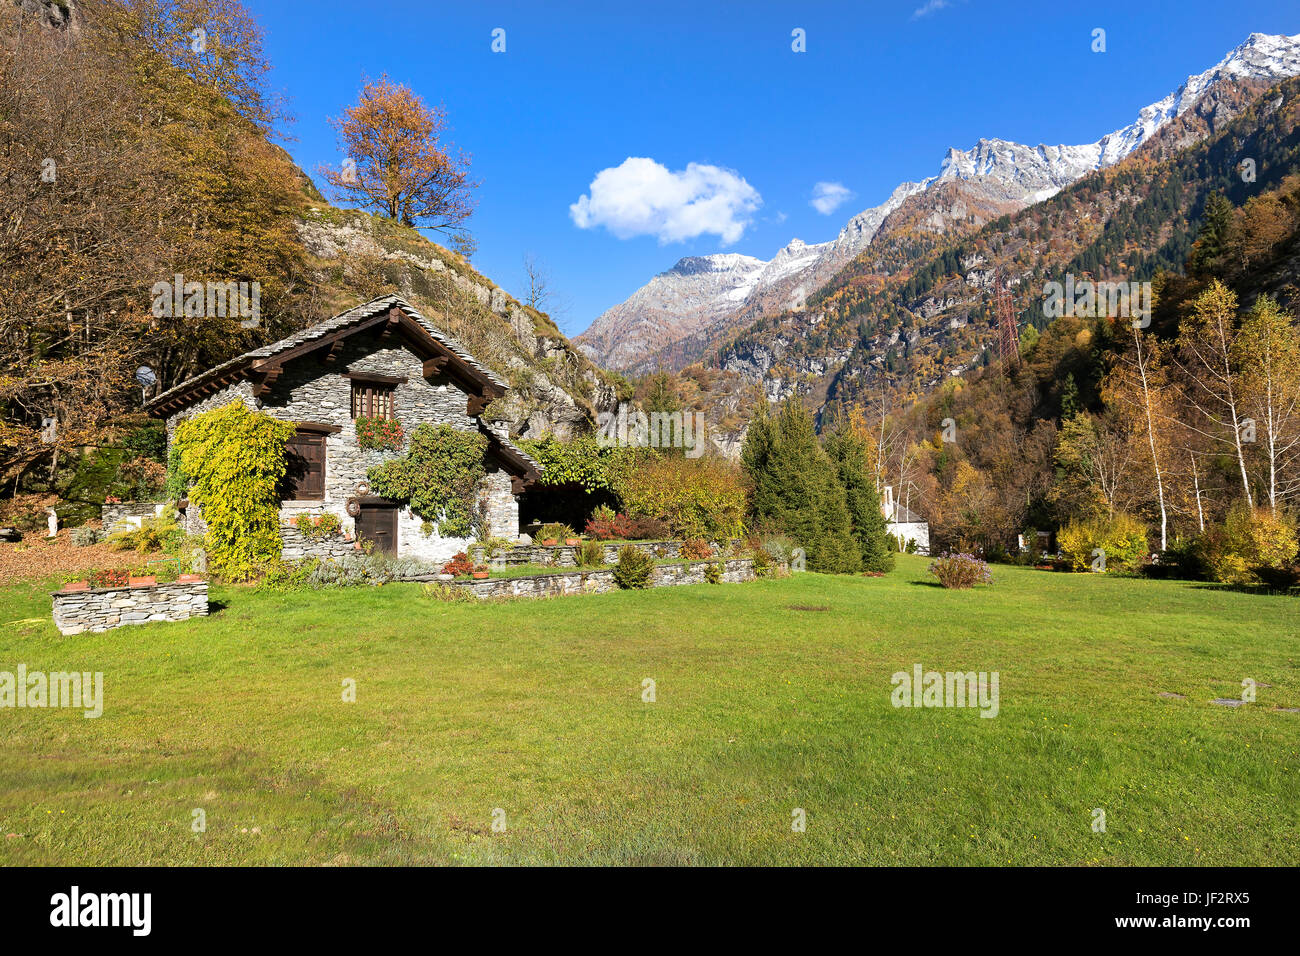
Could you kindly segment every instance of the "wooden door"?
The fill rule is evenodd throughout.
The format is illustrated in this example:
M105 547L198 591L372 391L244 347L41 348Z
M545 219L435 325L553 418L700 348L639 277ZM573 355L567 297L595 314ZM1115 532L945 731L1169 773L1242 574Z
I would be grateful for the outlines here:
M356 518L356 536L359 541L369 541L373 543L374 551L378 553L397 554L397 506L390 504L362 503L360 513Z
M325 461L326 449L325 434L299 431L286 442L286 462L285 491L282 497L286 500L324 500Z

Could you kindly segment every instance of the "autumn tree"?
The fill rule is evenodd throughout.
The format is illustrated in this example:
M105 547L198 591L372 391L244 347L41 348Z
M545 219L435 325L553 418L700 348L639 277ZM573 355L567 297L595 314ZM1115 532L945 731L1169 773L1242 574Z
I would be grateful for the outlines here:
M1193 304L1191 312L1180 325L1178 339L1179 365L1189 384L1187 396L1198 420L1191 426L1203 435L1234 452L1247 505L1254 506L1243 444L1243 417L1239 379L1233 353L1237 330L1236 325L1237 295L1216 278Z
M1106 401L1120 415L1134 420L1133 432L1142 436L1147 452L1146 458L1160 516L1161 551L1167 550L1169 509L1166 491L1166 475L1173 429L1170 425L1172 414L1166 403L1168 381L1158 342L1134 326L1133 331L1134 348L1123 355L1119 364L1110 376L1103 394Z
M1251 420L1256 423L1257 441L1264 459L1263 485L1267 488L1268 504L1272 513L1277 514L1279 503L1300 494L1300 476L1296 470L1300 462L1300 337L1290 316L1269 296L1261 296L1246 317L1232 347L1234 363L1239 367L1243 402Z
M339 198L357 203L401 224L445 232L459 230L474 211L471 190L479 185L469 179L470 156L441 141L448 130L446 112L441 106L429 108L420 97L404 85L392 83L385 74L376 81L366 81L356 104L345 109L342 117L330 119L347 160L338 168L323 167L319 170Z

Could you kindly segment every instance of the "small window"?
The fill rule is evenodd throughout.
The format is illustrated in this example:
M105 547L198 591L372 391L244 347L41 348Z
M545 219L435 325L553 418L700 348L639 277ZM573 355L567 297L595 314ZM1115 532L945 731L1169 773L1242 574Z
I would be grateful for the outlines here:
M394 405L395 385L354 379L352 383L352 402L351 415L353 419L361 417L369 418L390 419L396 418Z

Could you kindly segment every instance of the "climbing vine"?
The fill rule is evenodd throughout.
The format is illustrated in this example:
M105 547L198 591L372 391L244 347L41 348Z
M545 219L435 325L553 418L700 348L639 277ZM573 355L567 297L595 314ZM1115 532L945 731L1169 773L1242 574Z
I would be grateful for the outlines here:
M211 570L231 580L248 580L264 562L279 556L281 548L279 529L280 482L286 470L285 445L296 429L294 425L254 411L238 401L188 418L177 426L173 446L179 456L179 465L190 484L189 500L200 507L207 529L204 544Z
M481 433L455 429L447 425L422 424L412 434L407 455L371 468L367 474L375 494L408 502L413 512L432 525L443 537L468 537L473 529L475 495L478 484L486 474L485 456L489 440Z
M548 434L538 439L520 440L520 447L544 467L539 484L549 486L577 484L588 492L607 491L617 493L622 480L637 459L647 457L648 452L637 449L617 446L601 447L593 434L583 435L568 441L561 441Z

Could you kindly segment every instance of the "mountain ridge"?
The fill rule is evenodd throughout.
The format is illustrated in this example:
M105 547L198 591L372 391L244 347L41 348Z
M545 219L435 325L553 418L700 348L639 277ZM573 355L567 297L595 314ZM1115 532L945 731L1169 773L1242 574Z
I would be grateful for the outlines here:
M1136 119L1088 144L1029 146L994 137L981 137L970 149L949 148L937 174L918 181L899 183L884 202L852 216L833 240L811 245L795 239L768 261L732 253L685 257L696 264L690 275L708 274L709 266L698 264L716 258L747 260L746 279L753 279L741 297L742 282L733 282L723 290L708 282L674 282L676 266L662 272L622 303L604 312L573 341L584 354L604 367L644 373L659 368L678 369L702 356L715 344L768 312L802 308L803 301L871 245L893 214L933 190L955 182L958 193L949 206L955 214L932 217L931 230L942 234L965 216L974 217L976 227L998 215L1041 202L1088 173L1114 165L1148 142L1162 129L1185 114L1219 84L1271 80L1300 75L1300 36L1252 33L1211 68L1188 76L1172 93L1140 109ZM774 268L782 254L796 242L806 251L795 268Z

